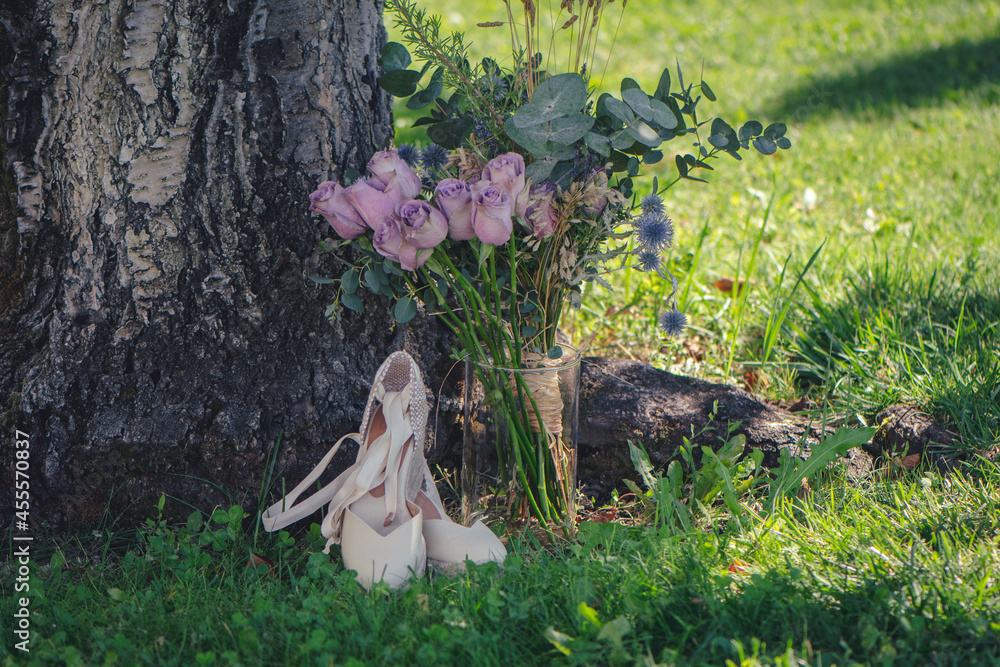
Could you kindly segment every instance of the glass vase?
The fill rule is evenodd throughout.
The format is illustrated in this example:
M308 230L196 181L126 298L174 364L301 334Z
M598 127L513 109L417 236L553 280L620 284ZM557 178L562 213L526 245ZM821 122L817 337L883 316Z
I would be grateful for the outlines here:
M575 532L578 419L581 354L569 345L559 345L562 354L557 358L522 352L520 368L466 359L463 419L463 466L461 484L463 517L468 523L477 512L496 512L508 520L525 522L534 517L542 527L559 529L569 536Z

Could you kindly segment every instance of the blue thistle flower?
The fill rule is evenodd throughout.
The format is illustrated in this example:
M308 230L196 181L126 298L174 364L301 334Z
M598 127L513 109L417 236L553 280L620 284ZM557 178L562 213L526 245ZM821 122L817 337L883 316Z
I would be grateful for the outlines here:
M638 267L645 272L650 272L659 271L662 264L662 260L659 252L649 249L644 249L638 253Z
M641 208L644 213L663 213L664 208L662 199L658 194L652 193L645 196L641 201Z
M480 140L487 150L488 157L491 159L499 154L499 148L494 136L485 120L477 117L475 121L474 130L476 137Z
M666 335L675 336L683 334L687 326L687 317L675 307L661 314L660 319L660 326Z
M443 168L449 159L448 152L442 147L436 144L432 144L422 152L421 161L422 165L427 169L432 171Z
M420 151L414 146L410 144L403 144L398 149L398 155L407 165L411 167L415 166L420 159Z
M494 101L503 101L506 97L508 88L506 80L499 76L493 76L490 81L491 86L493 93Z
M648 212L641 215L634 224L637 239L645 248L653 250L662 250L671 246L674 233L672 223L669 218L661 213Z

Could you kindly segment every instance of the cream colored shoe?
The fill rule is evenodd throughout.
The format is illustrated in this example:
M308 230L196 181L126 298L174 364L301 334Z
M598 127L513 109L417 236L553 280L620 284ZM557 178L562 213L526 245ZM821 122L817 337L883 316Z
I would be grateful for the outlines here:
M415 502L421 508L423 516L423 534L426 544L428 564L451 575L464 572L467 560L479 565L491 561L501 565L508 554L502 543L490 529L480 521L476 521L470 528L452 521L445 511L425 459L421 458L424 482Z
M422 511L415 501L423 480L423 471L415 459L422 460L427 416L426 396L419 369L413 359L403 351L389 356L378 370L363 418L361 434L350 434L341 439L312 472L285 498L271 506L262 516L265 530L274 531L307 516L328 502L328 511L321 524L322 532L327 539L326 554L332 544L340 544L345 567L357 571L359 583L367 590L374 583L385 580L393 588L406 584L410 576L422 576L426 562ZM361 444L356 462L317 493L295 506L295 501L322 473L343 441L350 436Z

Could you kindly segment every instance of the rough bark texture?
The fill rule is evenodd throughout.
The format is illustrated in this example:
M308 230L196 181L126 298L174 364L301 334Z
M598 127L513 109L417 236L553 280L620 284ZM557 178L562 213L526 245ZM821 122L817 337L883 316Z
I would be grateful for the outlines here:
M204 479L237 495L255 495L274 442L285 432L277 469L295 478L322 455L327 443L356 428L374 370L388 352L406 342L387 320L383 303L332 326L323 319L324 291L306 279L307 274L338 275L343 268L316 249L329 230L305 210L315 184L362 165L390 137L389 99L376 85L376 58L385 39L379 4L366 0L231 0L223 4L185 0L51 0L8 4L0 11L8 92L6 121L7 161L16 178L16 217L0 218L4 287L0 292L0 402L6 475L10 469L7 442L17 428L30 435L32 507L37 521L97 519L112 501L112 514L131 504L142 514L163 490L204 508L223 500Z

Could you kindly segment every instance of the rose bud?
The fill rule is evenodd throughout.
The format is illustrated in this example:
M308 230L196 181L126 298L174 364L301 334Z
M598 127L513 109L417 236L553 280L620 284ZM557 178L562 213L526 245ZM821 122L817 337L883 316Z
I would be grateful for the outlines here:
M371 228L377 230L385 219L392 216L397 202L376 187L369 181L359 180L343 190L346 198L353 206L364 222ZM374 181L375 186L382 186L378 181Z
M398 220L390 216L385 219L376 229L372 239L374 248L378 253L387 258L394 261L399 261L399 250L403 240Z
M367 166L373 177L385 186L383 191L397 198L397 204L404 200L417 197L421 189L421 181L419 177L399 155L397 149L386 151L380 151L374 154Z
M359 237L368 229L364 221L344 194L345 190L337 183L327 181L320 184L317 190L310 194L310 205L309 210L320 213L334 229L338 235L345 239L354 239Z
M512 234L512 199L508 192L489 181L481 180L472 186L472 200L473 204L471 224L476 235L483 243L496 246L502 245L508 241Z
M503 189L509 194L513 203L513 213L521 217L525 215L529 193L526 187L525 178L525 166L523 157L514 151L499 156L490 161L482 171L482 179L490 182Z
M448 232L448 223L443 213L422 200L410 199L396 207L396 214L400 221L400 228L403 235L404 242L420 249L427 249L435 247L443 241Z
M475 233L471 225L472 207L472 194L467 184L457 179L450 178L441 180L436 187L436 204L446 217L448 222L448 236L454 240L460 241L475 238Z

